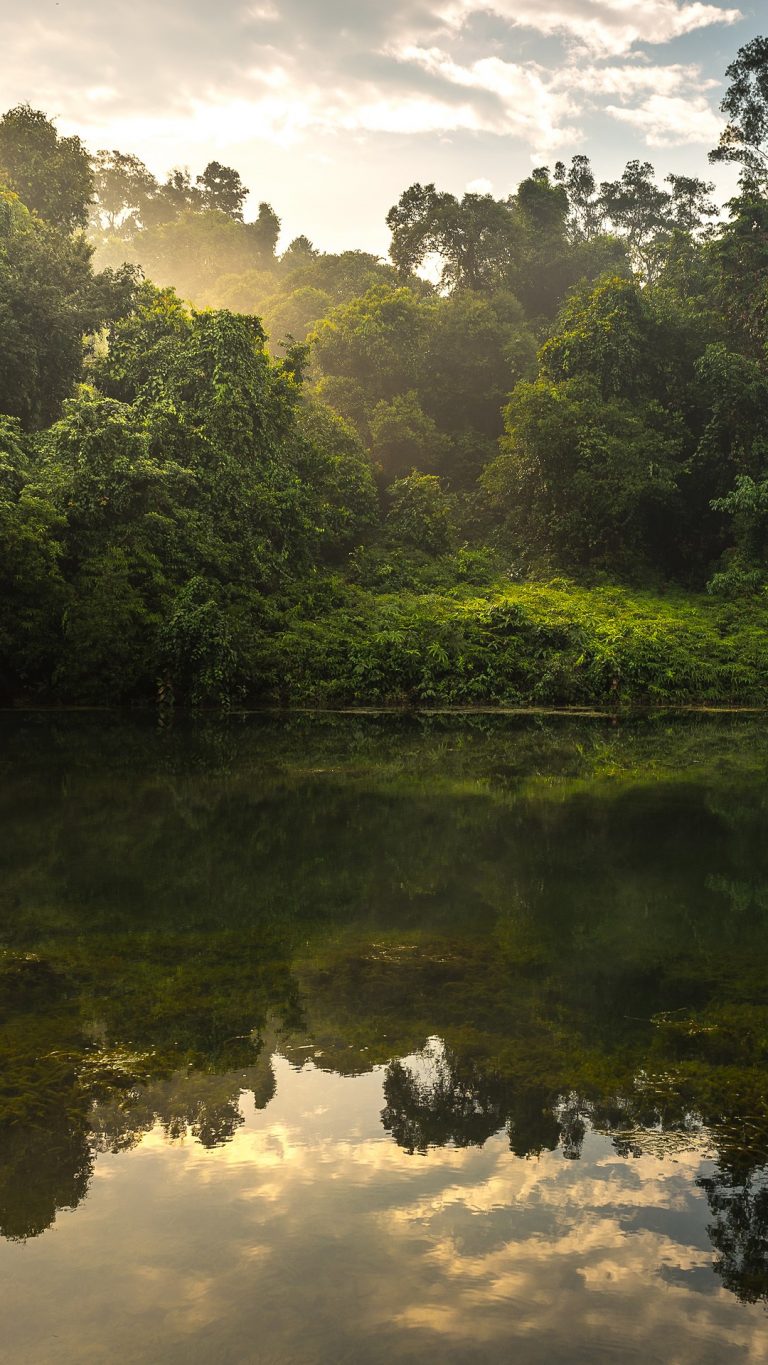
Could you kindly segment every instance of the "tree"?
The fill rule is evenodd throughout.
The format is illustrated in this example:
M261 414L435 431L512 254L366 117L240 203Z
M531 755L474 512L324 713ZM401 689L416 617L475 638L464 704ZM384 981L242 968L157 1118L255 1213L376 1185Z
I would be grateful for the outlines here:
M243 184L237 171L214 160L208 163L201 175L197 176L196 183L200 191L202 208L213 209L224 213L229 217L242 221L243 213L243 205L249 191Z
M81 234L72 236L33 215L12 193L0 191L0 411L18 417L26 428L42 427L57 417L60 405L83 373L83 334L93 332L130 307L135 284L131 270L93 275L91 263L92 251Z
M571 241L592 241L603 233L605 221L605 208L599 192L589 158L582 154L574 155L568 168L560 161L555 164L554 177L555 183L564 187L568 198L568 214L567 225Z
M709 161L741 164L746 178L762 183L768 174L768 38L756 37L739 49L736 59L726 69L726 75L731 81L721 104L721 109L728 119L717 147L710 152Z
M319 253L309 238L305 234L300 234L290 242L280 258L280 265L289 270L309 264L317 258Z
M500 457L483 473L482 482L494 508L502 515L519 552L539 563L577 568L591 567L632 574L649 567L664 570L676 498L675 475L681 456L680 432L674 419L652 400L636 402L617 397L605 398L593 380L582 376L557 383L542 375L535 383L519 385L505 413L505 434Z
M337 253L315 253L311 256L304 252L295 260L290 249L280 260L280 266L288 271L284 287L290 291L308 285L329 294L335 304L348 303L364 294L375 285L384 284L394 287L403 283L393 267L370 253L354 250ZM422 282L414 282L411 287L415 290ZM431 292L429 286L423 285L424 292Z
M451 448L450 438L438 429L433 419L425 414L415 391L410 390L389 400L382 400L376 404L370 415L371 451L373 459L379 464L387 478L414 470L427 471L442 471Z
M149 206L160 190L156 179L139 157L115 150L99 150L94 160L94 192L93 211L99 226L113 233L118 231L124 236L129 236L145 224Z
M669 209L669 222L671 227L688 234L694 234L701 230L705 219L714 217L719 209L710 196L715 187L712 183L693 177L669 174L664 181L671 186Z
M0 415L0 698L12 697L20 688L35 687L51 668L57 656L59 646L58 623L64 599L64 584L59 565L62 548L60 534L64 520L57 512L50 499L32 486L32 454L29 441L17 420Z
M265 350L263 329L257 319L221 311L199 313L186 309L171 292L145 289L136 312L116 326L110 351L95 373L101 388L130 406L144 424L152 457L192 471L193 481L184 494L179 524L185 535L190 564L198 574L256 590L274 589L308 567L321 546L333 542L328 530L328 503L340 495L340 481L333 472L341 459L353 488L351 460L362 461L361 483L371 487L370 467L351 433L329 415L318 414L318 441L313 441L301 401L301 390L290 364L273 363Z
M371 404L413 388L419 374L428 326L428 314L415 293L407 288L376 285L360 297L333 310L317 327L311 338L314 356L322 372L359 380Z
M625 238L633 264L647 282L655 280L663 263L664 253L675 230L693 233L699 231L705 218L713 216L718 210L709 197L714 185L693 177L669 175L666 182L672 187L668 192L656 184L654 168L650 162L629 161L619 180L601 183L600 195L603 212L618 233Z
M264 265L274 260L277 243L280 233L281 223L280 219L270 204L263 202L259 204L257 219L245 225L245 230L259 261Z
M390 256L396 268L406 275L415 272L431 254L437 255L441 262L441 283L446 288L484 289L504 283L519 248L520 230L508 205L489 196L467 192L459 202L452 194L437 191L434 184L423 185L415 183L401 195L400 199L387 215L386 222L392 233Z
M263 318L265 329L273 347L290 339L304 341L308 335L329 312L332 306L331 297L325 292L310 285L304 285L289 293L278 294L266 300L263 307Z
M489 296L462 291L424 306L429 325L426 334L423 362L418 372L418 387L424 409L443 430L452 434L470 430L495 441L501 431L501 410L518 379L530 377L535 371L535 343L520 304L512 294L500 291Z
M220 282L231 277L243 277L256 270L261 274L270 262L263 259L258 241L251 232L252 225L243 223L218 210L197 207L191 207L135 235L130 244L130 256L157 285L172 285L184 297L202 307L221 300ZM126 253L125 244L120 240L118 253L100 253L100 259L122 260ZM154 215L159 199L150 201Z
M558 183L552 184L548 167L541 167L534 170L531 175L520 183L512 202L529 232L539 236L552 236L562 242L568 211L568 196L566 188Z
M59 137L53 124L42 111L33 109L26 103L8 111L0 120L0 179L18 194L23 203L47 222L68 232L85 225L93 192L93 177L90 158L78 136Z
M325 404L316 398L304 399L297 409L297 467L301 478L312 488L315 505L315 522L319 532L318 551L323 558L336 561L352 548L364 534L377 524L379 516L378 500L370 458L354 428L343 420Z
M444 553L449 547L451 539L450 503L437 476L414 472L395 481L387 490L388 510L385 525L388 536L394 541L435 554Z
M193 182L188 168L176 167L170 171L155 201L151 220L147 221L147 226L159 225L178 217L185 212L199 210L202 206L202 193Z
M754 183L747 183L729 205L731 219L722 228L713 246L713 255L720 272L720 285L717 301L727 322L736 348L748 350L754 357L763 357L768 339L768 199Z
M646 296L635 281L616 277L606 277L593 287L574 292L561 311L555 333L544 345L541 352L541 366L553 379L562 380L586 374L595 379L602 398L634 396L649 389L649 372L654 363L653 344L654 323Z

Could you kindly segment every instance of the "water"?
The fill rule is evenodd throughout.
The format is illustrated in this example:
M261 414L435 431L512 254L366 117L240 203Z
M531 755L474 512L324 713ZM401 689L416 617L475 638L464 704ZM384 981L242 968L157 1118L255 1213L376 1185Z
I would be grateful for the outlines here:
M0 721L0 1351L2 1362L354 1363L381 1362L759 1362L768 1358L768 728L755 717L556 718L240 717L170 726L98 716L4 715Z

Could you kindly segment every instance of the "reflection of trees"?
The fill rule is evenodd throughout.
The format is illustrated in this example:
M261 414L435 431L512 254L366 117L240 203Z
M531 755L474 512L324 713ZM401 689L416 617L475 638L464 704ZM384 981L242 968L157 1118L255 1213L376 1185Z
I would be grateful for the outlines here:
M205 952L206 943L193 935L182 941L156 937L151 944L121 941L119 954L111 943L91 942L89 955L59 956L57 965L35 954L0 952L0 1234L13 1238L35 1237L53 1222L57 1209L75 1207L87 1193L95 1152L128 1150L157 1123L170 1139L187 1133L209 1148L228 1142L242 1122L239 1102L243 1092L251 1092L257 1107L265 1107L275 1091L266 1020L273 1008L287 1021L297 1018L291 976L281 956L274 960L273 935L265 933L260 955L255 940L224 935Z
M70 1087L68 1092L50 1096L46 1112L25 1123L7 1124L0 1134L0 1235L13 1239L24 1239L38 1235L53 1223L59 1209L75 1208L86 1195L96 1154L102 1151L119 1152L133 1147L158 1123L169 1140L190 1135L208 1149L228 1143L243 1122L240 1106L242 1095L251 1094L257 1108L265 1108L275 1092L270 1046L266 1046L256 1065L231 1074L185 1072L142 1084L116 1087L96 1100L85 1088Z
M257 1109L265 1108L276 1092L270 1046L264 1046L258 1064L233 1073L181 1072L136 1088L122 1099L115 1097L96 1106L91 1120L92 1142L99 1150L120 1151L134 1145L158 1123L170 1141L190 1134L208 1149L227 1144L243 1122L240 1101L244 1095L251 1094Z
M707 1229L717 1256L714 1267L726 1287L744 1302L768 1301L768 1168L750 1169L728 1167L721 1164L712 1175L701 1179L699 1183L705 1192L714 1220Z
M384 1089L386 1106L382 1113L383 1126L403 1149L411 1153L424 1152L431 1146L442 1146L452 1143L459 1147L481 1145L505 1124L504 1088L471 1065L460 1069L455 1058L432 1046L425 1054L429 1074L420 1077L406 1064L398 1060L388 1065Z
M93 1158L86 1123L72 1118L63 1102L60 1108L52 1106L45 1126L17 1126L4 1128L0 1135L0 1235L10 1239L24 1239L38 1235L53 1223L59 1209L74 1209L86 1195L92 1171Z

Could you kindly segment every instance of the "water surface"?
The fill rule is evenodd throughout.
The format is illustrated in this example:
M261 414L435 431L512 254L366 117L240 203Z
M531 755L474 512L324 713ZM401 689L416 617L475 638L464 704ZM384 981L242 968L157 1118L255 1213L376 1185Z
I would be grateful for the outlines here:
M439 1362L762 1361L768 1357L768 794L768 734L755 717L667 717L631 720L492 717L236 717L157 728L151 720L25 714L0 716L0 1359L11 1362Z

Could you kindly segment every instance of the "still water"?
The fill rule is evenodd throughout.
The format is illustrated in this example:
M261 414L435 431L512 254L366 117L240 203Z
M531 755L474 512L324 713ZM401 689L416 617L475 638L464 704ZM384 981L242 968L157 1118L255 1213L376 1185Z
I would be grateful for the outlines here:
M101 716L0 715L0 1359L13 1365L106 1362L299 1365L423 1363L762 1362L768 1359L768 730L763 718L657 716L652 719L344 716L177 721L171 728Z

